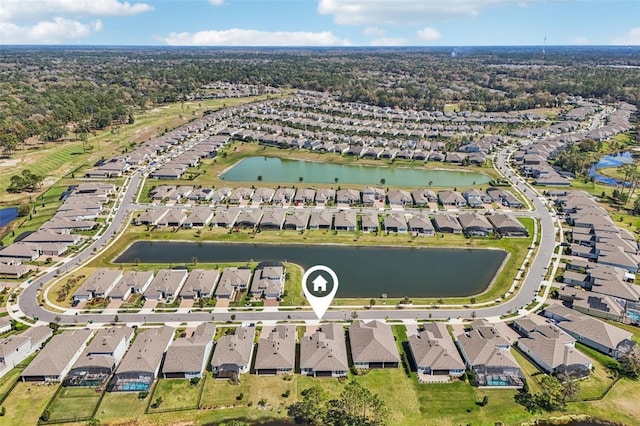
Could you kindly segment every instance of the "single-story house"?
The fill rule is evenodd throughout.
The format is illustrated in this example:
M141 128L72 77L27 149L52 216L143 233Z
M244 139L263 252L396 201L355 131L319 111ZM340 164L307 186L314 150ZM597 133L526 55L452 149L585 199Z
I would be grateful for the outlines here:
M390 326L382 322L376 320L368 323L360 321L356 321L351 324L348 330L351 352L353 363L356 368L397 368L400 362L400 358L394 336Z
M109 293L110 299L126 301L132 294L143 293L154 278L154 275L152 271L127 271L122 278Z
M398 213L391 213L384 218L384 228L387 233L408 233L408 226L404 214Z
M301 374L315 377L346 377L349 368L345 340L345 334L342 325L337 323L321 324L321 328L309 336L305 336L300 343L300 370Z
M235 328L235 333L223 336L219 338L214 351L211 363L213 374L218 378L226 378L236 377L240 374L248 372L250 367L253 354L255 331L255 327L251 326L247 327L244 326Z
M37 326L29 328L20 334L14 334L4 338L0 339L0 378L1 378L22 362L29 356L42 348L45 343L53 334L52 328L46 326ZM9 330L11 329L11 324L8 320Z
M524 225L514 216L509 214L493 214L486 217L493 226L496 232L502 237L528 237L528 232Z
M421 213L414 213L409 216L408 222L408 227L410 232L419 235L431 236L435 235L435 230L433 225L428 215Z
M300 210L286 216L283 228L291 230L303 231L306 229L309 222L310 213L305 210Z
M293 373L295 366L296 342L296 327L292 325L279 324L271 329L265 327L262 331L258 346L254 368L257 375L276 375Z
M160 301L165 300L169 301L174 299L179 293L182 286L186 280L189 272L185 269L179 269L167 270L163 269L158 271L158 272L144 293L145 298L148 300L155 300Z
M162 368L162 376L165 378L183 378L190 379L196 377L201 377L211 354L216 328L215 324L205 322L196 327L191 337L176 338L167 350Z
M352 231L352 232L357 230L357 223L356 212L352 210L341 210L335 214L334 219L334 229L338 231Z
M463 228L463 232L467 235L474 236L488 236L493 232L493 228L492 224L488 221L486 217L477 213L468 212L464 212L459 214L458 219Z
M73 296L73 300L90 300L94 298L105 298L113 287L122 279L123 275L122 271L118 269L99 268L90 275L89 277L76 291Z
M323 210L318 211L313 211L310 217L308 226L310 230L314 230L325 229L327 230L332 228L333 220L333 215L331 212Z
M237 291L241 291L247 288L252 275L251 268L226 267L223 271L215 291L216 298L227 299L234 300Z
M431 322L424 325L424 329L408 337L409 351L414 361L418 374L459 377L465 372L465 365L447 329L445 324L438 322Z
M286 214L285 210L279 209L273 210L266 210L262 216L259 223L259 228L262 230L281 230L285 221Z
M377 232L379 228L379 219L377 213L366 213L361 215L361 228L363 232Z
M448 190L438 191L438 199L441 204L446 207L454 207L459 208L467 205L465 198L459 192L455 191Z
M455 233L457 234L462 233L462 227L454 214L446 213L436 213L434 216L434 223L435 227L438 232L449 233Z
M227 210L217 210L213 218L210 223L212 226L216 226L225 228L229 228L234 225L239 214L240 210L236 208L231 208Z
M252 229L256 227L260 221L263 213L260 209L242 209L236 218L234 226L239 228Z
M216 284L220 276L220 272L216 269L209 270L199 269L193 269L189 274L180 292L180 297L184 299L189 299L193 300L203 298L210 298L212 295Z

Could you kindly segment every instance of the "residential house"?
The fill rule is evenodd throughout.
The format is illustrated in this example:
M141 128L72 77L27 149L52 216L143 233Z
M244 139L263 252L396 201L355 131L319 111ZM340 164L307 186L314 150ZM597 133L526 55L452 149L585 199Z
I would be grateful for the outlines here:
M377 213L365 213L361 215L361 228L363 232L377 232L379 228L379 219Z
M420 236L431 236L435 235L435 230L433 225L428 215L423 213L412 213L408 220L408 228L410 232L416 234Z
M41 252L37 245L20 242L14 242L14 243L0 250L0 258L5 259L17 259L27 261L34 261L40 256Z
M154 275L152 271L127 271L109 293L109 299L125 301L133 294L143 293L154 278Z
M42 348L45 343L53 334L52 328L45 326L30 327L20 334L14 334L0 339L0 379L14 368L23 362L29 356ZM9 330L12 324L9 321Z
M348 330L351 352L353 363L356 368L397 368L400 362L400 358L394 336L390 326L380 321L375 320L368 323L360 321L356 321L351 324Z
M469 206L475 208L482 207L486 203L491 203L491 198L487 194L477 189L473 188L464 192L462 194L466 201Z
M252 204L262 204L271 202L275 194L275 190L271 188L266 188L262 187L255 190L252 196L251 195Z
M227 267L223 271L215 291L216 298L234 300L237 292L247 289L250 280L252 275L250 268Z
M90 275L89 277L76 291L73 296L73 300L91 300L94 298L103 298L107 297L110 290L120 281L123 276L122 270L117 269L99 268Z
M488 236L493 232L493 228L492 224L488 221L486 217L477 213L467 212L459 214L458 219L463 229L463 232L468 236Z
M516 219L512 214L493 214L487 216L487 218L494 228L497 233L502 237L528 237L528 232L522 223Z
M255 327L251 326L247 327L244 326L235 328L235 333L223 336L219 338L215 348L211 362L212 371L217 378L226 379L236 377L240 374L248 372L250 367L253 354L255 331Z
M144 293L145 299L149 300L166 301L172 301L179 293L182 286L186 280L189 272L185 269L180 269L166 270L159 270Z
M229 196L228 199L229 203L234 204L239 204L243 201L250 200L254 192L254 189L239 187L234 190Z
M455 233L457 234L462 233L462 227L454 214L446 213L436 213L434 216L434 225L438 232L449 233Z
M418 189L411 192L411 197L412 195L414 205L419 207L423 207L427 206L430 202L437 202L438 198L434 191L426 189Z
M321 328L309 336L305 336L300 343L300 370L301 374L315 377L346 377L349 368L345 341L344 329L341 324L335 323L321 324Z
M341 210L335 214L334 219L334 229L338 231L349 231L353 232L357 230L357 223L356 212L352 210Z
M349 189L341 189L337 191L336 202L340 205L354 205L360 203L360 192L354 189L347 188Z
M231 194L233 192L232 188L226 187L222 187L215 189L210 199L211 201L212 202L218 204L228 199L228 198Z
M171 209L168 213L164 215L163 219L162 219L158 225L168 227L180 228L187 219L187 215L184 211L176 209Z
M204 322L197 326L190 337L179 337L173 341L167 350L162 368L162 377L167 378L182 378L191 379L196 377L201 378L212 351L216 327L213 323Z
M259 209L242 209L236 218L234 226L239 228L248 229L252 229L256 228L261 219L263 212Z
M273 375L290 374L294 372L295 365L296 343L296 327L292 325L279 324L271 328L267 327L263 328L258 346L254 368L257 375Z
M192 210L190 215L183 221L182 226L185 228L202 228L208 225L212 219L214 215L214 211L212 209L205 207L197 207Z
M170 210L165 208L159 209L155 208L153 209L149 209L134 219L134 225L140 225L157 226L164 218L164 216L168 214Z
M413 199L411 195L408 191L397 189L392 189L387 193L387 197L389 205L393 208L398 208L406 206L411 206L413 203Z
M283 228L286 229L299 231L303 231L306 229L309 222L310 213L305 210L300 210L286 216Z
M331 212L323 210L318 211L313 211L311 214L308 225L310 230L315 230L324 229L326 230L331 229L333 221L333 215Z
M385 193L384 189L376 187L365 187L361 192L362 198L362 202L364 206L373 206L377 202L384 202L385 198Z
M387 233L408 233L408 226L404 214L396 213L391 213L384 218L384 228Z
M291 203L294 198L296 192L294 188L278 188L275 192L272 201L275 204L287 204Z
M189 274L180 292L180 298L193 300L203 298L211 298L216 284L220 276L220 272L216 269L209 270L199 269L193 269Z
M166 351L173 339L175 330L171 327L165 325L157 328L149 328L139 331L132 345L125 355L121 363L117 367L109 386L109 391L148 391L158 375L163 358Z
M325 205L333 203L335 201L336 193L334 189L328 188L319 188L316 192L315 200L317 204L321 204Z
M51 382L60 382L64 378L71 367L81 355L82 351L91 335L93 334L93 330L85 329L76 329L69 331L65 331L53 337L39 352L35 358L23 371L20 377L22 381Z
M254 298L276 299L280 297L284 290L285 275L284 270L284 266L278 262L265 262L258 265L255 269L251 285L251 293Z
M234 225L239 214L240 210L236 208L230 208L226 210L217 210L213 218L210 223L213 226L221 227L226 228L230 228Z
M308 205L313 203L315 199L316 190L312 188L299 188L296 192L294 199L295 205Z
M510 191L506 189L492 187L487 190L487 194L491 197L492 201L503 205L510 208L522 208L522 202Z
M65 380L65 386L97 387L103 385L108 379L118 364L122 359L129 346L134 336L134 329L127 326L113 327L105 329L99 329L71 368Z
M438 191L438 199L441 205L445 207L456 208L464 207L467 204L465 199L459 192L455 191L448 190Z
M282 209L276 209L274 210L265 210L260 220L259 225L259 230L281 230L285 221L286 211Z
M460 377L465 372L465 365L444 323L438 322L429 322L424 325L424 329L408 337L409 351L414 361L419 377L420 375Z

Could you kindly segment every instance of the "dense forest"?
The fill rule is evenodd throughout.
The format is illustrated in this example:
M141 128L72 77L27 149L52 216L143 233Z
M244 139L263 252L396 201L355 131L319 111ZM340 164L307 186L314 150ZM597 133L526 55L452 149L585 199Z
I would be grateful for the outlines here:
M344 101L354 101L383 106L443 111L445 104L456 103L461 110L504 111L557 106L571 96L595 97L608 102L623 100L636 104L640 103L640 56L635 48L550 48L544 56L538 50L530 48L406 49L277 49L69 48L55 48L3 48L0 54L0 145L9 153L27 138L37 135L43 140L57 140L71 133L81 136L93 130L133 120L133 113L142 109L186 99L200 90L203 85L216 81L331 92Z

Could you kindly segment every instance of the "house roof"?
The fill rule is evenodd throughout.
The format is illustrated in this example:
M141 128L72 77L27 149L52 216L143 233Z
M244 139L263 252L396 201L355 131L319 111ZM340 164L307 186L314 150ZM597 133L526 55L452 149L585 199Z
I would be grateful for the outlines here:
M192 336L187 338L176 338L167 350L164 361L162 371L164 373L193 372L200 371L204 365L204 361L210 354L210 350L213 346L213 339L215 334L216 326L212 323L201 323L195 330Z
M98 330L91 341L84 350L80 357L73 366L73 369L94 366L103 366L107 368L112 368L116 361L113 356L114 352L123 341L129 342L132 338L134 334L134 330L126 325L121 327L111 327L107 329L102 329Z
M163 327L140 330L133 343L116 370L116 374L131 372L145 372L154 374L162 359L163 355L172 339L174 334L174 328L164 325Z
M452 339L443 323L432 322L425 324L425 328L417 334L412 335L407 338L416 364L420 368L430 368L433 370L441 370L464 369L465 365Z
M29 342L30 346L32 347L44 339L47 338L53 334L52 329L47 326L37 326L29 328L22 333L13 335L0 339L0 357L4 357L15 351L26 342Z
M571 336L552 325L547 324L538 328L525 337L518 340L518 345L526 347L534 354L545 364L553 370L562 366L581 365L592 365L591 359L584 355L569 343L576 341Z
M436 213L434 216L434 222L437 228L440 229L447 228L451 228L455 230L462 230L462 227L455 216L456 215L445 213Z
M357 225L356 212L352 210L341 210L335 214L334 219L334 228L341 227L356 227Z
M464 229L477 228L492 230L494 228L484 215L469 212L459 213L458 220Z
M505 214L494 214L487 216L488 221L499 231L503 229L512 228L510 229L516 228L525 231L526 229L513 215Z
M83 329L77 329L70 331L66 331L53 337L30 364L25 369L22 374L23 377L36 376L59 376L68 365L75 354L79 352L85 343L93 333L93 330Z
M252 274L251 269L247 268L228 267L223 270L217 287L215 291L215 296L222 296L231 295L235 287L248 285L248 284Z
M143 286L150 282L149 280L153 278L154 275L152 271L127 271L122 278L110 292L109 296L113 297L116 296L116 297L120 296L121 297L125 295L129 287L132 287L139 291L143 290Z
M472 330L457 337L460 346L463 350L468 362L473 366L482 365L489 367L502 367L519 368L518 363L508 349L510 345L508 341L500 335L496 329L488 323L482 322L478 325L476 324Z
M180 292L180 297L195 297L198 292L206 294L211 294L220 276L220 272L216 269L209 270L199 269L194 269L189 274Z
M286 213L285 210L279 209L272 210L266 210L260 220L260 226L272 226L281 227L284 222Z
M390 326L378 321L372 321L366 324L361 321L355 321L349 328L349 336L352 356L354 363L363 362L400 362L400 359L394 337Z
M255 327L243 327L235 328L235 334L220 337L215 348L211 363L212 366L217 367L227 364L240 366L244 366L248 364L252 355L255 332Z
M361 224L362 228L373 228L373 227L377 228L379 227L378 216L376 213L364 213L361 217Z
M328 211L323 210L321 211L313 211L310 216L309 225L310 227L319 226L324 226L331 227L333 219L333 214Z
M269 333L262 332L257 351L255 365L255 370L266 369L293 369L295 365L296 327L292 325L278 324Z
M345 340L344 335L344 330L341 324L333 323L322 325L321 329L310 336L305 336L300 343L300 369L310 369L316 371L344 371L348 370L348 364Z
M158 271L152 282L149 285L145 292L145 295L150 295L154 293L159 294L163 292L171 294L175 294L181 286L186 278L188 273L187 269L176 269L168 270L164 269Z
M385 229L392 228L400 228L407 229L407 223L404 214L398 213L392 213L384 218L384 225Z
M91 292L100 293L106 293L109 288L120 280L123 275L121 270L117 269L99 268L93 272L85 282L76 290L75 294L83 294Z
M301 227L306 228L307 224L309 221L310 214L308 211L303 210L299 211L296 211L291 214L286 216L285 221L285 225L293 225L297 227Z

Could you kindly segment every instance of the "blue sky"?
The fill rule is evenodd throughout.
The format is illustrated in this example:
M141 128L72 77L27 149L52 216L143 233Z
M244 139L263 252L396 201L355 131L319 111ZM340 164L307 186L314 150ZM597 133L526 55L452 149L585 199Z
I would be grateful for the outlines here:
M546 35L547 45L640 45L640 1L634 0L219 0L0 0L0 44L163 45L256 46L260 45L345 46L380 46L387 45L412 46L541 45Z

